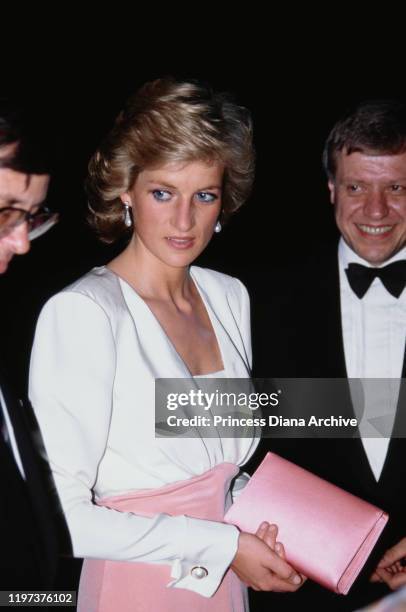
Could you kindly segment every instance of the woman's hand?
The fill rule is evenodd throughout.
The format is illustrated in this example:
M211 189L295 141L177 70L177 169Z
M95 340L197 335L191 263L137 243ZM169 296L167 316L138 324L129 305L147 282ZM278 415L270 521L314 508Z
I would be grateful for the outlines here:
M231 565L232 569L243 582L255 590L286 592L295 592L301 585L304 579L285 561L283 546L276 542L277 530L276 526L271 526L267 523L262 523L255 535L244 532L240 533L237 553Z
M286 556L284 547L282 543L277 541L278 529L277 525L263 522L259 527L256 533L257 537L261 539L284 560L286 561ZM302 580L302 584L308 579L304 574L299 574Z

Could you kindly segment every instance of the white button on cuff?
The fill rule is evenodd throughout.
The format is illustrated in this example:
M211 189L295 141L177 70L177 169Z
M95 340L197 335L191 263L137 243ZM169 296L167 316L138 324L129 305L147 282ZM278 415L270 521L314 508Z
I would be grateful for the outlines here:
M204 567L200 566L196 566L191 569L191 575L195 578L200 580L208 576L208 570Z

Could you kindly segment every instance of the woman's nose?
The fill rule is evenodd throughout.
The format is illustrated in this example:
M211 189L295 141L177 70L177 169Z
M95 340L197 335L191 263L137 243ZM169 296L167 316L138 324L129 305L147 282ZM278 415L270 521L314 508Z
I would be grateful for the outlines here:
M176 228L180 231L185 232L189 231L194 225L194 213L192 203L186 199L181 200L175 208L173 223Z

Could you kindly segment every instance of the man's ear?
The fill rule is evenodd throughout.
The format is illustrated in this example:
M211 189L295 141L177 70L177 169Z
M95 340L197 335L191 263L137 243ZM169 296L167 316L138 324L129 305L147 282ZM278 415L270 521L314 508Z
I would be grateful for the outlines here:
M330 203L334 205L335 203L335 197L336 187L334 181L330 179L328 182L328 187L330 194Z

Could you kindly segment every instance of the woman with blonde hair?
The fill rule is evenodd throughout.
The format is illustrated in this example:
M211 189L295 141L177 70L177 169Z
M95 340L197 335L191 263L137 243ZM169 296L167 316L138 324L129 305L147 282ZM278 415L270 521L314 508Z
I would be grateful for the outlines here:
M241 533L233 526L221 522L231 499L231 489L241 485L240 467L255 452L256 438L155 437L154 408L155 378L244 378L250 375L251 356L248 294L236 278L191 265L221 226L249 195L253 177L252 127L249 113L226 97L198 84L161 79L145 84L128 103L90 163L87 187L92 224L101 239L109 243L127 234L129 241L123 252L106 266L97 267L46 303L38 323L32 357L30 394L43 434L54 478L69 525L75 556L85 557L79 596L79 610L91 610L216 611L246 610L245 583L257 589L294 591L302 580L274 549L276 531L263 524L257 535Z

